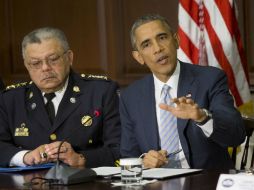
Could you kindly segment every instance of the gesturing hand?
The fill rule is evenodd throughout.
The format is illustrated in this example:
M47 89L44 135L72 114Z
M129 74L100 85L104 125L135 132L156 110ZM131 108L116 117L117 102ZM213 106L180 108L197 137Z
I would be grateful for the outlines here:
M176 98L172 99L172 102L176 104L176 106L171 106L164 104L160 104L159 106L160 108L170 112L175 116L182 119L191 119L197 122L201 122L202 121L206 118L206 114L200 108L192 99L184 97L179 97L181 98Z

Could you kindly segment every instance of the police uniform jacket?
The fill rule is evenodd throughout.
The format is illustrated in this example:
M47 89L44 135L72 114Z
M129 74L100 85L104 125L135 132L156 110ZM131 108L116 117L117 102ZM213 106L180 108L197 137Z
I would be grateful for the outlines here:
M49 118L46 111L41 91L40 91L33 82L20 84L3 91L0 95L0 166L8 166L11 159L16 153L22 150L32 150L43 144L52 143L50 142L65 140L71 144L75 151L83 154L86 159L86 167L109 166L114 165L115 160L119 158L120 126L120 120L118 108L119 102L117 94L118 85L114 82L107 80L101 76L87 75L78 75L71 71L67 88L65 93L60 103L54 123L51 125ZM86 122L84 121L91 117L90 121Z

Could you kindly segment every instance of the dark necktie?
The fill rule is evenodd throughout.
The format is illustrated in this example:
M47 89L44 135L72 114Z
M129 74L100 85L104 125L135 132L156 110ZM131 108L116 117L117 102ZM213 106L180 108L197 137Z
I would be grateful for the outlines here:
M53 124L55 116L55 112L54 105L52 101L52 100L55 96L55 93L45 93L44 96L47 100L47 103L45 105L46 110L48 114L50 122L52 123L50 124Z

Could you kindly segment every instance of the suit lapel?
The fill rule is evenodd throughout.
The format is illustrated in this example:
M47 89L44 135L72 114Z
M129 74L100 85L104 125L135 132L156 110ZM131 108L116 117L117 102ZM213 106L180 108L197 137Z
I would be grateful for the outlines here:
M181 63L180 61L180 73L178 87L177 97L180 97L185 96L191 98L195 101L195 97L197 92L197 86L195 82L195 77L193 73L191 72L190 68L185 68L187 67L186 63ZM184 119L179 119L178 117L177 122L179 135L181 143L182 146L187 160L189 160L189 148L185 133L184 132L186 128L189 121L190 120Z
M155 95L154 85L153 76L149 75L150 76L146 77L142 87L141 88L142 91L140 97L140 109L139 113L141 114L143 127L140 128L144 130L144 133L150 149L159 149L160 146L159 143L158 128L156 114Z

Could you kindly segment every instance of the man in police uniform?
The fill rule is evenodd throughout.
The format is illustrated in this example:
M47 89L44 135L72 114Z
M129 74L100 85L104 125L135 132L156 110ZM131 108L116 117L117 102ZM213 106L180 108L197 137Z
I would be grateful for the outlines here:
M39 164L56 161L58 156L61 161L71 166L98 167L96 166L114 165L115 160L119 159L120 122L118 108L117 84L102 76L86 75L77 75L70 69L73 61L73 52L69 49L69 45L63 32L57 29L51 28L40 28L30 33L24 37L22 44L22 52L24 60L24 64L28 71L32 81L28 83L24 83L8 87L5 91L0 94L0 165L4 167L9 166L19 166ZM51 98L46 97L50 94ZM62 141L65 142L59 146Z

